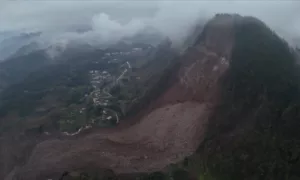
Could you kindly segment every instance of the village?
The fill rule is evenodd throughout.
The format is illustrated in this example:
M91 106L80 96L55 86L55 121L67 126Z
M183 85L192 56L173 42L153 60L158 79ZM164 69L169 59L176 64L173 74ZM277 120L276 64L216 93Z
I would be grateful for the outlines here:
M145 93L146 87L144 83L145 79L149 78L148 71L141 71L149 62L156 58L156 54L161 47L159 46L155 47L150 45L145 47L145 45L140 47L132 47L125 50L107 49L99 59L93 61L94 67L92 67L86 72L88 76L88 86L85 87L89 89L85 94L81 95L79 104L72 104L63 110L65 118L61 118L60 123L60 130L64 135L71 136L75 135L84 130L96 127L111 127L119 124L122 119ZM145 73L146 76L140 76Z
M140 77L136 77L132 72L132 59L139 57L145 56L152 48L150 45L147 49L138 48L134 48L130 51L122 52L109 52L105 53L101 60L107 60L107 64L116 63L118 69L111 72L107 70L99 71L101 70L90 70L89 73L90 79L90 83L94 90L88 95L88 99L92 99L93 107L100 110L100 116L94 117L90 121L92 125L115 124L119 123L120 119L124 112L121 101L116 96L111 93L114 89L121 89L127 85L133 79L140 79ZM80 111L84 112L85 108Z

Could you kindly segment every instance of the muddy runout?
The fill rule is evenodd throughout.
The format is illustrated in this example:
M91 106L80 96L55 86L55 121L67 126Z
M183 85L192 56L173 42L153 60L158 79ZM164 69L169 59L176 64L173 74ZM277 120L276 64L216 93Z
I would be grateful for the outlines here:
M56 179L65 171L79 170L92 168L93 169L109 168L118 173L145 172L149 172L159 170L165 167L171 163L176 163L194 152L202 141L208 119L218 98L218 80L229 66L230 55L234 40L233 33L233 25L235 20L235 16L227 15L218 15L210 21L207 24L198 43L186 51L182 56L180 62L180 67L176 72L172 72L172 82L165 92L155 99L144 109L137 115L128 119L136 122L131 126L121 125L121 128L111 129L107 131L93 132L87 135L77 137L73 139L55 139L47 140L37 144L25 164L12 172L7 178L7 180L13 178L20 180L45 179ZM125 118L124 123L128 122Z
M167 164L174 163L193 153L197 146L203 132L204 124L203 118L207 117L207 109L206 105L194 102L186 102L167 106L158 109L152 112L148 115L139 123L132 127L119 132L104 134L100 133L90 135L84 138L80 138L75 140L55 140L43 142L36 147L27 163L22 169L20 180L24 177L28 179L38 179L44 177L50 178L55 174L59 175L64 171L80 169L84 169L88 167L95 168L108 168L112 169L118 173L141 172L155 171L164 168Z

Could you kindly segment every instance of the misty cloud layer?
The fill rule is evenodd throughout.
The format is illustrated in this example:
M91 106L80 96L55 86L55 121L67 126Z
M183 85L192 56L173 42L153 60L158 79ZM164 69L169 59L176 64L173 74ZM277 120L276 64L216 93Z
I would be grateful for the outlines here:
M176 42L182 40L186 36L189 29L200 19L206 19L211 17L216 13L228 12L229 13L238 13L242 15L250 15L258 17L287 39L296 38L300 37L300 2L296 1L233 1L150 1L130 1L124 0L122 1L11 1L0 2L0 32L21 31L41 31L46 33L45 37L54 41L58 41L62 42L72 40L76 40L93 43L106 43L116 41L123 37L132 35L144 28L148 26L153 26Z

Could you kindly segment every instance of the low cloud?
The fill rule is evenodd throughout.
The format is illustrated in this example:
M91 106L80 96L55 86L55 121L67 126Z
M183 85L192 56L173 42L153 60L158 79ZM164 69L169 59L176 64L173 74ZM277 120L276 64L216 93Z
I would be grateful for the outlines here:
M125 0L121 1L12 1L0 3L0 31L43 31L51 41L76 40L97 43L106 43L116 41L125 36L129 36L148 26L153 26L176 42L182 40L190 29L200 18L205 19L212 17L216 13L238 13L242 15L250 15L258 17L265 22L288 40L295 38L300 37L300 11L300 2L296 1L227 1L128 1ZM83 32L78 31L83 30Z

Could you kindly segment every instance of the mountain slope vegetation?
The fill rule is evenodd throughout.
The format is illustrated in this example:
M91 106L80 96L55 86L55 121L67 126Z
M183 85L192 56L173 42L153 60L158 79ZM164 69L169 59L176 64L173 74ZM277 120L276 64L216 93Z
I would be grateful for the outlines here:
M297 171L299 168L299 141L300 135L299 131L300 85L300 70L292 51L288 44L262 22L256 18L250 17L245 17L242 21L238 21L235 25L235 44L233 50L229 69L221 80L221 100L210 120L205 143L200 146L199 151L209 156L206 158L207 168L221 179L288 179L294 176L299 175Z
M9 87L2 92L1 100L3 117L9 118L17 112L21 123L11 124L11 126L22 125L22 131L30 129L37 124L39 133L34 133L34 137L23 133L11 135L16 131L9 131L0 138L0 158L5 157L0 164L0 177L22 180L45 178L69 180L79 179L96 180L112 179L199 180L228 180L299 179L300 157L300 69L295 51L269 27L257 18L228 14L218 14L203 27L197 26L187 44L192 44L180 56L172 51L168 39L156 48L145 44L132 48L124 47L123 42L117 45L130 50L134 55L128 57L123 55L129 52L112 49L92 53L88 52L69 61L40 68L27 76L24 80ZM82 108L94 112L91 119L99 120L103 116L112 118L114 112L124 120L116 127L108 129L98 129L84 133L79 132L85 124L79 120L74 129L78 132L73 136L51 133L56 131L44 131L42 124L48 126L43 115L48 114L52 123L67 117L56 112L62 110L57 107L68 107L62 111L73 112L67 121L79 119ZM115 106L107 105L91 107L90 103L97 100L97 93L104 97L104 103L117 102ZM101 70L101 77L109 77L111 83L106 82L99 87L97 83ZM60 128L61 124L51 124ZM50 101L55 107L48 106ZM131 73L123 78L126 72ZM128 105L128 101L136 103ZM55 113L49 115L48 110ZM8 149L7 144L14 148ZM63 126L64 130L70 128ZM87 101L82 101L83 96Z

